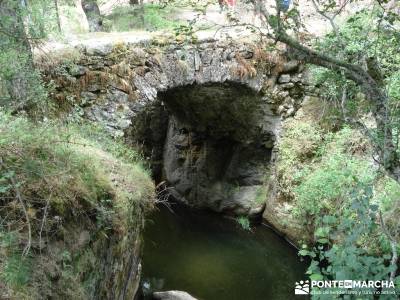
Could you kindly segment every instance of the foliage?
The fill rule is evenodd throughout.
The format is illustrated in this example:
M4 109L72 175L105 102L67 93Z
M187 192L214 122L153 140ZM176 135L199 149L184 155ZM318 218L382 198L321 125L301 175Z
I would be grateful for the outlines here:
M279 144L279 158L277 167L280 190L293 205L290 215L306 224L306 228L313 233L314 239L309 247L306 243L298 254L312 258L308 273L312 280L366 279L375 280L388 280L391 269L387 266L391 256L391 246L377 218L378 210L382 211L384 225L393 238L399 241L399 221L398 223L400 185L392 179L382 175L371 160L372 150L370 144L361 133L348 127L344 127L336 132L324 132L316 122L305 117L286 121L284 133ZM316 299L326 299L322 296L312 296Z
M135 29L144 29L149 31L153 31L165 29L172 29L181 24L182 22L174 20L173 16L176 12L174 7L169 6L165 7L155 4L144 4L144 5L135 7L129 6L119 6L115 7L110 15L106 16L105 24L109 32L110 31L129 31Z
M284 126L284 134L280 140L278 145L279 153L279 159L277 163L277 174L280 187L280 191L290 197L292 196L292 189L297 183L297 179L304 170L305 167L304 162L313 157L321 143L322 139L321 130L310 122L298 122L295 120L289 120Z
M18 240L16 232L8 232L5 228L1 227L0 230L0 250L7 252L8 258L4 261L4 265L0 269L3 272L0 272L0 279L10 286L16 289L19 289L28 283L30 277L31 269L31 260L29 257L21 258L21 254L18 250Z
M240 216L236 218L237 223L241 226L242 229L249 231L251 231L250 220L249 221L248 217L242 216Z
M307 272L312 280L344 280L348 279L369 280L388 280L391 271L393 266L388 267L387 262L391 257L390 255L376 256L372 255L368 252L368 248L363 247L363 241L368 238L377 230L381 230L377 226L377 214L378 206L371 203L373 195L372 187L357 182L350 197L352 201L346 205L343 214L338 218L333 215L324 215L322 222L322 227L315 230L318 237L318 244L309 251L305 244L299 254L305 256L309 256L312 260L311 264ZM314 295L312 299L326 299L327 295ZM376 299L371 295L364 295L365 299ZM357 299L358 295L354 297L349 295L347 299ZM385 295L380 298L385 300ZM388 296L387 300L393 296Z
M357 181L361 182L366 185L372 185L374 177L373 167L364 160L351 157L347 155L339 153L328 154L321 162L318 167L302 177L300 185L295 190L297 208L294 213L300 216L305 220L312 221L321 214L337 212L339 215L341 212L341 207L348 197L348 193L353 187Z
M104 179L104 175L96 172L96 166L89 166L86 154L74 153L68 145L68 137L57 133L57 129L48 123L41 126L32 126L28 120L23 118L15 119L2 113L1 118L1 129L3 133L0 140L0 153L5 165L11 167L3 168L2 172L14 172L17 181L27 183L20 187L26 195L46 199L47 195L52 194L53 206L57 213L63 214L68 207L81 199L90 203L96 203L100 198L105 197L109 188ZM69 174L59 174L60 170L69 170ZM79 193L72 193L71 188L76 189ZM47 178L51 178L51 185L46 182ZM69 177L73 177L73 183Z
M373 202L374 204L378 204L382 212L385 225L388 231L395 240L400 241L400 220L398 217L400 213L400 186L397 182L390 178L382 177L376 185ZM383 252L387 252L391 251L390 246L386 238L382 237L378 237L376 244L381 248Z
M49 23L47 17L50 14L45 14L39 18L40 13L39 10L43 11L46 1L34 1L33 6L25 7L18 3L20 2L7 0L2 5L4 6L0 13L0 88L0 105L14 111L19 111L23 110L31 115L42 114L49 110L47 99L47 92L40 77L39 73L34 67L31 49L31 44L35 44L40 39L46 37L49 29L47 26Z
M340 218L345 212L351 198L350 196L356 184L374 187L374 202L382 209L385 221L393 234L399 230L395 215L398 211L398 196L400 185L393 180L381 174L371 159L372 151L370 144L361 133L353 129L346 127L337 132L324 132L314 121L300 118L286 121L284 133L279 144L279 157L276 168L279 191L292 205L291 213L294 218L309 226L309 230L313 231L320 226L323 216L330 215ZM386 241L376 235L370 238L368 247L375 252L390 251Z
M294 213L299 216L312 223L318 221L319 215L332 214L336 214L341 215L341 209L345 205L349 198L349 194L357 182L367 186L373 185L376 174L376 170L370 162L363 156L359 157L355 155L360 150L362 155L367 147L365 140L356 132L348 128L344 128L337 133L325 135L325 142L321 143L316 153L318 156L314 166L301 174L301 183L293 189L296 196L296 207Z
M19 110L24 109L31 115L39 114L41 116L51 109L50 104L47 98L47 92L44 87L42 80L38 71L32 69L30 62L30 58L28 54L20 51L15 48L11 47L0 52L0 64L2 67L0 70L0 82L5 87L0 95L0 104L1 106L11 110ZM15 85L17 81L21 82L22 79L24 82L21 88L24 88L24 95L18 101L14 101L14 95L11 91L13 87L11 85Z
M373 58L378 64L379 70L389 97L388 105L390 109L391 118L386 125L394 129L394 134L395 144L399 144L397 142L400 123L399 119L400 115L399 107L400 95L399 76L398 66L400 63L400 57L398 50L400 43L400 35L394 34L390 27L381 26L386 23L385 15L381 8L375 8L371 11L363 9L350 16L338 30L338 35L334 32L329 33L322 39L317 40L316 49L332 55L341 56L346 60L355 64L365 65L366 60ZM335 109L335 115L342 120L349 117L354 118L359 118L372 110L371 103L365 100L361 87L353 82L342 73L332 70L319 67L313 67L313 73L314 83L320 87L321 95L324 99L328 100ZM375 136L375 143L381 143L381 137Z
M68 127L68 133L70 137L75 135L79 136L86 141L90 141L90 145L94 147L102 149L102 150L111 154L116 158L126 163L137 164L140 169L142 169L143 173L150 176L147 166L142 165L145 161L141 154L134 149L125 145L123 139L118 137L111 139L109 134L101 125L97 124L90 124L84 121L80 120L80 122L75 122L71 123Z
M28 33L31 38L37 40L43 39L51 37L59 37L61 33L59 31L55 4L54 0L37 0L29 2L29 5L24 13L29 21L28 24Z

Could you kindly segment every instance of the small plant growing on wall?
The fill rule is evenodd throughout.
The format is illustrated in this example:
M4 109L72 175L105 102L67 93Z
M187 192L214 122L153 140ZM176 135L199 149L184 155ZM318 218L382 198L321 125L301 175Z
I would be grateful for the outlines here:
M244 216L238 216L236 219L237 223L242 227L242 229L249 231L251 231L250 221L249 221L248 217Z

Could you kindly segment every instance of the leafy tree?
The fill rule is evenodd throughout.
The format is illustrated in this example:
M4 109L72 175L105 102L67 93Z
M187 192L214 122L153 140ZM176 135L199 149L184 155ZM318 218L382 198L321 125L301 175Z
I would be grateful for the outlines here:
M24 110L33 110L38 107L40 102L46 97L46 93L43 87L39 74L34 68L31 44L36 40L36 36L29 33L35 33L29 25L32 19L27 9L25 1L8 0L4 0L0 2L0 66L0 81L5 87L6 93L0 96L1 103L15 111ZM25 23L29 23L26 29Z
M144 7L143 0L129 0L130 5L134 7L138 7L137 11L134 17L139 19L143 27L144 25L144 16L145 12Z
M53 0L54 2L55 9L57 20L57 24L59 32L62 32L60 17L59 12L59 7L58 0Z
M400 183L400 161L396 142L398 133L398 129L390 124L393 112L389 106L389 98L381 68L376 55L355 50L354 56L359 58L355 60L343 53L345 49L341 34L335 21L336 17L341 14L346 6L351 2L355 3L356 1L344 1L339 7L334 0L312 0L315 10L330 22L336 42L338 51L328 53L323 49L308 46L301 38L301 32L297 29L302 28L299 18L299 9L295 6L287 12L281 12L280 0L276 0L276 10L274 14L267 10L264 3L260 3L260 11L268 26L269 31L263 31L262 34L287 45L295 57L305 62L332 70L352 81L361 89L371 104L371 111L376 123L376 139L373 140L379 157L379 162L391 177ZM393 25L399 17L384 6L385 1L376 1L374 9L377 13L370 16L376 23L376 34L387 31L394 35L396 31ZM358 120L347 119L346 121L358 125ZM362 130L366 128L361 125Z

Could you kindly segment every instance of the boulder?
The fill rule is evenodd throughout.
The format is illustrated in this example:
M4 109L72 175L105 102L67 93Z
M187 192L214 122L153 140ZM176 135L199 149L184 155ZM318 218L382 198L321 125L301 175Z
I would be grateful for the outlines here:
M299 62L296 60L291 60L289 61L283 65L283 72L286 73L294 72L298 70L299 66Z
M288 74L283 74L279 77L278 82L279 83L289 83L291 79L291 76Z
M165 300L198 300L192 296L188 293L183 291L165 291L163 292L155 292L153 293L153 297L154 299Z
M113 45L109 43L91 42L93 43L89 43L86 47L86 51L87 55L92 56L104 56L108 55L112 52L113 46Z

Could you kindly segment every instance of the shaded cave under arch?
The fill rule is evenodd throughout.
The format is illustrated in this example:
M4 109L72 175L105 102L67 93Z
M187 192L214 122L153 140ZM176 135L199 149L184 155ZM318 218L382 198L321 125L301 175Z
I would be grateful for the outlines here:
M262 206L266 191L265 183L271 161L271 155L280 121L280 117L271 111L263 95L242 84L232 82L196 84L172 88L157 94L157 100L147 106L145 110L134 118L128 138L130 142L140 146L144 154L151 162L153 176L156 182L166 181L170 189L172 196L180 201L195 207L206 207L219 212L231 212L235 214L249 214L253 210Z

